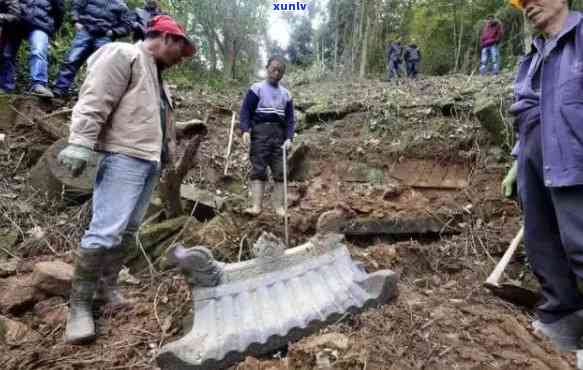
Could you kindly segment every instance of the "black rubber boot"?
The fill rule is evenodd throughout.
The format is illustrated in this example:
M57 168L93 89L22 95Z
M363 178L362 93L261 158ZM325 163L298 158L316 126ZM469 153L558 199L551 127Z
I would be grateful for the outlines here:
M98 286L95 297L96 303L101 305L108 304L110 309L116 309L126 307L132 304L133 302L123 297L119 289L118 280L119 273L123 266L126 255L126 247L128 247L129 242L125 237L121 245L113 249L104 251L104 262L101 273L101 277L98 282Z
M88 343L94 340L96 336L92 309L93 299L96 289L98 280L103 263L103 249L99 248L95 249L83 248L79 248L73 277L69 311L65 335L65 342L68 344L83 344Z

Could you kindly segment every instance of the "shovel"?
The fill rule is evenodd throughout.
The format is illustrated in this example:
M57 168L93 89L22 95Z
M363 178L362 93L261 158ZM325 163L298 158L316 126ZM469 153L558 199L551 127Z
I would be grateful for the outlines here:
M514 304L531 308L535 307L540 298L539 294L518 285L505 283L499 283L505 270L523 239L524 235L524 227L521 228L513 240L509 247L484 284L493 294L501 298Z

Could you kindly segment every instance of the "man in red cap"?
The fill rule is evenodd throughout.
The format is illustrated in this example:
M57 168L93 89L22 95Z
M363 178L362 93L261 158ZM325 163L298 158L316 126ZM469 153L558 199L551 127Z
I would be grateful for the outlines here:
M105 45L89 58L86 78L81 88L79 99L73 110L68 146L59 155L59 162L76 176L80 174L94 151L101 152L104 156L99 165L94 187L92 221L81 242L76 258L65 338L67 344L82 344L95 340L95 327L92 308L94 299L117 309L129 303L120 294L117 284L118 274L149 204L152 192L158 181L161 171L168 163L172 163L175 150L175 128L172 119L173 104L168 88L162 79L162 71L192 56L196 50L180 25L169 16L158 16L152 20L144 41L133 44L116 42Z

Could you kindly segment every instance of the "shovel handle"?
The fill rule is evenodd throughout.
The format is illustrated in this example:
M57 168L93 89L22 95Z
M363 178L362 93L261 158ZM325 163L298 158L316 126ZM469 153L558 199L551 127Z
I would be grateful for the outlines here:
M234 130L236 119L236 112L233 112L232 115L231 125L230 128L229 139L227 148L226 159L225 167L224 171L224 175L227 176L230 163L230 156L232 148Z
M501 277L513 256L524 237L524 225L519 231L506 251L492 272L487 279L484 285L487 287L499 287L499 282Z

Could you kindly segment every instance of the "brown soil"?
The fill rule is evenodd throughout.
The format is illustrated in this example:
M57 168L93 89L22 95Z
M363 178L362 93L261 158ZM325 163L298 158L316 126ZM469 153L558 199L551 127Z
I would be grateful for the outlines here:
M328 352L334 369L573 369L575 355L557 353L549 343L533 335L530 325L534 313L496 298L481 285L520 227L519 211L514 203L499 197L499 183L506 168L490 155L490 143L471 116L445 117L436 113L426 120L415 114L422 107L402 114L399 131L391 127L381 133L369 131L367 127L388 98L408 88L414 102L431 101L431 95L461 88L454 79L421 81L395 90L382 83L342 84L300 87L300 100L326 95L329 90L347 100L357 88L364 88L365 110L309 129L302 134L310 148L309 170L304 181L292 181L291 235L294 246L314 235L317 218L325 211L339 207L358 216L378 218L403 215L453 215L445 221L455 234L413 235L398 240L373 236L347 241L354 259L364 262L369 270L392 269L401 273L400 296L392 304L348 317L318 334L295 343L268 358L248 359L234 369L316 369L317 358ZM188 330L188 318L191 307L189 288L177 272L153 273L146 271L137 275L141 283L122 288L137 303L128 311L108 312L107 308L97 311L99 336L95 344L79 347L62 344L66 310L66 300L52 297L3 315L23 323L40 334L42 338L16 347L0 343L1 369L155 369L156 351ZM9 152L0 152L0 234L15 229L19 237L11 253L21 256L17 276L0 279L0 290L26 285L35 261L58 259L71 262L71 251L75 248L89 219L89 204L80 207L49 203L27 185L27 170L34 164L30 144L50 144L42 133L23 123L7 134L13 145ZM232 167L235 184L229 192L220 186L230 117L227 108L241 96L217 97L203 91L184 93L178 120L203 119L210 113L208 139L199 152L199 161L189 180L207 189L229 195L233 202L232 220L221 241L209 246L223 259L231 261L243 245L243 257L262 229L283 236L283 223L274 217L270 207L257 220L244 217L236 200L246 197L245 179L248 171L245 149L236 135ZM338 349L313 345L314 338L326 333L345 334L349 346ZM520 254L509 270L508 278L529 283L533 280ZM356 167L365 163L365 175L371 168L384 179L375 185ZM45 232L43 238L35 239L34 226ZM192 238L199 229L188 230ZM0 260L7 257L0 248ZM509 83L503 79L496 84Z

